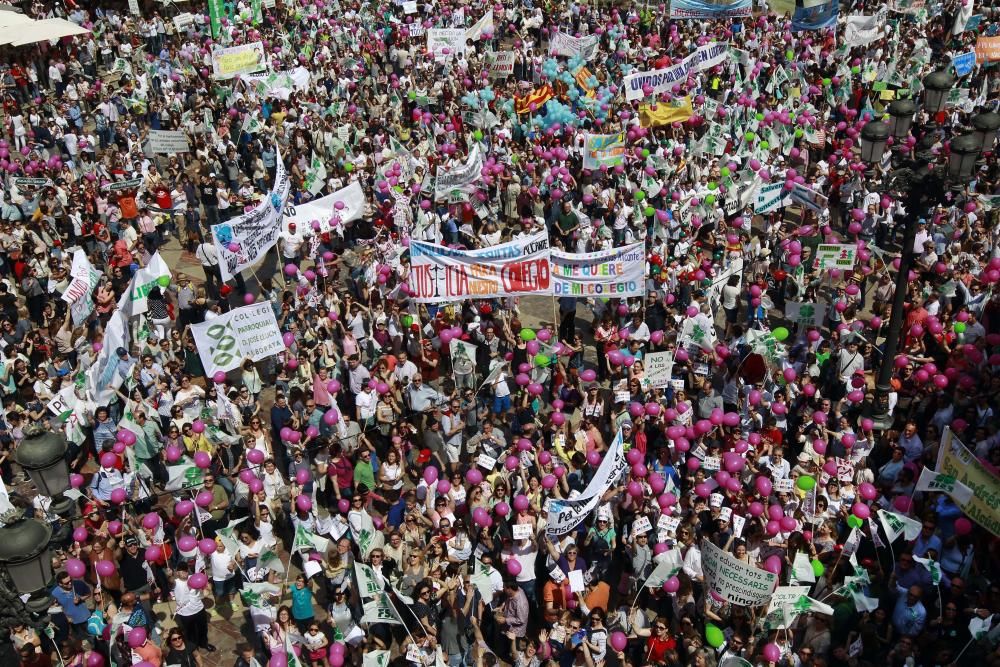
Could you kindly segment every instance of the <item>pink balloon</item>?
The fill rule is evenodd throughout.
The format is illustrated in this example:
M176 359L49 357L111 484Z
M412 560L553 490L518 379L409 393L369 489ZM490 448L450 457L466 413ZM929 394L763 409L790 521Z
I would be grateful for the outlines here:
M86 572L86 565L82 560L71 558L66 561L65 568L68 574L75 579L79 579L85 576Z
M506 568L509 574L515 577L521 573L522 569L521 563L514 557L506 562Z

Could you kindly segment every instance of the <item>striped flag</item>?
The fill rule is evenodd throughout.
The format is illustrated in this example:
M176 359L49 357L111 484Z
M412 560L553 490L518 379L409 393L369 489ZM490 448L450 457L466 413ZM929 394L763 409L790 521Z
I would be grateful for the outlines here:
M526 114L532 111L532 105L534 105L534 110L539 110L548 100L553 98L555 94L551 86L546 84L521 97L515 97L515 110L518 115Z

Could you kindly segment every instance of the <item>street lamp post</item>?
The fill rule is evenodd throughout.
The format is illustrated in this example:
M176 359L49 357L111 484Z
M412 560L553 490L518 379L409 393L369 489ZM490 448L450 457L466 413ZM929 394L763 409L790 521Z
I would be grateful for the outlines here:
M40 493L52 498L50 510L67 519L54 535L52 525L31 518L32 509L11 507L0 516L0 567L0 625L24 624L39 627L47 624L47 611L53 602L49 592L53 577L50 543L58 542L71 528L68 518L74 513L75 504L62 494L70 487L68 466L65 459L67 444L63 437L30 424L25 430L25 438L15 451L15 460L26 471ZM27 601L22 602L22 595L28 595Z
M894 185L890 188L905 195L904 233L890 317L881 362L876 380L875 429L887 430L894 421L889 408L890 383L903 327L910 272L914 263L914 247L918 220L927 208L943 200L947 183L960 184L968 183L978 157L987 145L991 148L1000 124L1000 116L993 118L981 113L973 122L976 133L954 137L951 142L948 166L942 169L923 161L916 161L893 169L890 175ZM895 140L907 137L917 105L907 99L889 105L890 124L870 122L862 129L861 151L863 160L872 165L880 163L884 151L885 137L891 134ZM955 80L948 72L935 72L924 78L924 109L933 116L945 108L948 93Z

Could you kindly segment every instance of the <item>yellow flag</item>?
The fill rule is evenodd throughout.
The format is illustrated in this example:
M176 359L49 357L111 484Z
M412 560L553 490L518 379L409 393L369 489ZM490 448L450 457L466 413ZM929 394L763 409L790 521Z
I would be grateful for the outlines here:
M675 122L682 122L688 120L693 114L693 110L690 95L671 103L652 105L641 105L639 111L640 123L644 128L665 125Z

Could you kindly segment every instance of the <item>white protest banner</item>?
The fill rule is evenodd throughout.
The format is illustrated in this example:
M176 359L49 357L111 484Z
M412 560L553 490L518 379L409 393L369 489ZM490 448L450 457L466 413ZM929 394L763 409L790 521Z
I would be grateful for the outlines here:
M433 54L435 60L444 60L451 56L462 54L466 51L466 30L459 28L431 28L426 31L427 40L426 47L428 52Z
M80 326L93 311L95 306L92 295L101 278L101 273L95 270L83 250L77 249L74 253L70 274L73 280L62 295L62 299L69 303L73 321L75 326Z
M967 502L958 504L966 515L996 536L1000 536L1000 479L988 468L955 436L949 427L942 436L936 468L942 474L955 477L956 481L973 490L973 497Z
M785 315L787 319L794 323L818 327L822 325L826 314L826 304L806 303L787 301L785 305Z
M271 303L266 302L237 308L208 321L190 325L207 377L211 378L216 371L225 372L237 367L247 358L256 361L286 351Z
M262 42L258 41L226 48L220 48L213 51L212 56L213 73L216 79L228 79L246 73L256 72L266 68L267 64L266 54Z
M669 386L672 375L672 371L674 363L673 353L668 351L648 353L643 359L645 363L645 371L643 380L648 381L648 385L652 388L664 388Z
M151 130L148 132L149 144L149 149L154 153L166 154L185 153L190 151L188 140L186 134L182 131L160 130Z
M606 251L574 254L552 249L551 257L552 295L557 296L571 296L583 298L598 296L620 297L639 296L645 294L645 257L644 244L640 242Z
M615 485L629 467L629 463L625 456L622 431L619 429L611 445L605 455L594 476L580 495L572 499L550 499L545 507L548 514L546 532L549 537L560 536L573 529L595 509L606 491Z
M466 31L465 40L478 41L484 34L492 36L495 31L493 10L491 7L484 16Z
M502 78L513 74L515 58L515 51L496 51L498 52L486 53L486 59L489 73L491 78Z
M456 191L469 194L475 189L475 185L482 177L483 160L478 144L474 144L467 157L465 163L449 169L443 166L438 166L435 187L435 198L439 200L445 199L452 193Z
M172 275L166 263L157 252L151 258L149 263L135 272L133 276L128 289L123 293L118 302L118 308L128 317L142 314L148 311L148 294L154 287L158 286L163 290L169 285Z
M468 251L417 241L410 242L411 270L410 279L411 297L415 302L432 303L459 301L469 298L492 298L528 294L551 294L550 257L547 232L537 234L488 248Z
M183 12L172 18L173 22L177 31L182 32L189 26L194 24L195 18L191 12Z
M785 606L790 605L794 605L802 596L808 596L810 590L810 586L779 586L775 591L768 605L768 612L764 619L765 627L769 630L781 629L787 627L787 621L791 619L786 619L783 611Z
M53 185L53 181L48 178L14 178L13 183L18 189L39 188L47 187Z
M815 212L819 213L827 206L828 198L824 195L802 184L796 183L789 194L793 202L798 203Z
M886 25L888 10L884 5L879 12L872 16L858 15L852 15L847 17L844 29L842 44L850 48L866 45L880 38L882 33L882 27Z
M402 6L405 14L406 15L416 14L418 11L418 4L416 0L411 0L407 2L403 2Z
M855 264L857 247L853 244L819 244L816 251L813 268L822 271L831 269L852 270Z
M616 134L587 134L585 139L583 159L583 168L595 170L599 169L602 165L611 166L622 164L625 153L625 133Z
M285 206L284 217L288 223L296 223L297 228L301 230L312 230L312 220L319 221L319 233L325 233L335 231L342 234L343 224L362 218L364 211L366 200L364 192L359 182L353 181L345 187L327 196L300 204L289 204ZM330 225L330 220L335 214L339 219L339 223L335 227ZM341 208L336 208L338 201L343 204Z
M87 371L87 389L90 399L98 405L106 405L115 394L115 390L121 385L124 379L118 371L119 358L116 351L120 348L129 349L130 341L127 318L121 310L116 310L112 314L104 332L103 346L93 364Z
M637 100L647 96L643 89L646 85L652 87L651 96L655 96L670 89L674 83L687 78L689 72L698 72L714 66L724 61L728 56L728 45L724 43L717 43L713 42L702 46L678 64L666 68L627 75L624 79L625 94L628 101Z
M563 32L557 32L550 37L549 48L549 54L568 57L580 56L584 62L591 60L598 52L600 38L596 34L578 38Z
M706 540L701 542L702 556L702 563L706 586L731 604L743 606L757 606L765 604L769 601L778 581L777 575L745 563Z
M252 266L263 257L266 252L277 243L284 208L290 194L290 181L280 153L277 157L274 187L268 196L248 213L226 222L211 226L212 232L219 259L219 267L223 282L230 280L241 271Z

